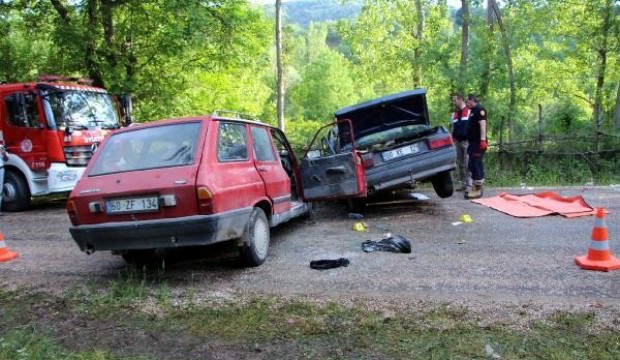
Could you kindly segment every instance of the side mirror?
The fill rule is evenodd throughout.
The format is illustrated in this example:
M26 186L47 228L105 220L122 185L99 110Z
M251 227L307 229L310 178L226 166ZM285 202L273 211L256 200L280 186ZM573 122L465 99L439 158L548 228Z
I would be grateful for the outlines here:
M132 122L132 100L131 95L125 94L120 96L120 100L122 109L121 110L125 120L125 126L129 126Z

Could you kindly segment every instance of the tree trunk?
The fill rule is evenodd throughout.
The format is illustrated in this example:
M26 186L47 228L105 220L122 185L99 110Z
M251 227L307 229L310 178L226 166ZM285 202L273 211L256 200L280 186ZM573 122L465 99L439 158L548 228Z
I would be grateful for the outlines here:
M598 56L599 62L596 85L594 109L593 112L593 118L596 128L596 141L595 145L597 153L600 150L600 139L602 131L603 109L602 110L603 94L603 90L605 79L605 74L607 62L608 42L610 27L610 21L612 10L612 0L606 0L605 11L603 18L602 31L602 43L596 51Z
M108 1L102 1L101 5L102 25L103 23L104 38L106 45L105 53L108 61L111 66L114 67L117 65L117 56L114 45L114 27L112 11L113 4Z
M513 68L512 58L509 40L506 31L497 2L495 0L491 0L495 16L497 20L501 35L507 63L508 73L510 84L510 99L509 108L507 116L507 124L508 132L507 137L508 141L512 141L513 123L513 116L516 106L516 87Z
M413 62L412 66L413 72L413 83L414 87L420 86L422 82L421 68L420 61L421 57L423 42L423 37L424 25L425 19L423 9L422 0L415 0L416 11L418 20L416 26L416 30L414 36L417 41L413 54Z
M88 0L86 6L87 7L86 14L86 26L90 31L88 32L85 47L85 63L88 75L93 81L93 86L104 87L104 83L102 73L97 61L96 44L97 29L99 24L98 19L98 5L97 0Z
M469 23L470 19L469 10L469 0L462 0L462 26L461 49L461 54L459 70L459 77L458 81L457 88L460 92L464 92L465 90L467 62L468 62L469 38Z
M51 2L53 6L65 24L67 24L70 22L70 18L69 13L65 6L59 1L61 0L51 0Z
M483 68L481 76L480 92L479 96L483 99L487 97L489 91L491 76L491 69L494 51L493 41L494 31L494 24L495 20L494 11L492 4L492 0L487 0L487 16L488 34L488 38L484 47L484 54L482 54Z
M276 0L275 6L276 8L276 61L277 83L277 116L279 128L283 131L285 130L284 109L284 82L283 73L282 50L282 4L281 0Z
M615 115L615 120L616 128L620 129L620 81L618 84L617 96L616 100Z

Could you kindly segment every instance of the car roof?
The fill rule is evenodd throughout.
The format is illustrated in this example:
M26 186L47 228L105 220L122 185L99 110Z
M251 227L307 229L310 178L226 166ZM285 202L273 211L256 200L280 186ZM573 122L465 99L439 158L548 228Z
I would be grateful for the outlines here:
M276 127L270 124L258 121L236 118L232 118L219 116L209 115L201 115L199 116L190 116L186 117L165 119L145 122L133 122L130 126L116 130L115 133L129 131L131 131L137 128L152 127L171 124L193 122L199 122L217 121L221 120L228 121L257 125L265 127L276 128Z
M414 97L427 94L426 88L419 88L417 89L411 90L399 93L388 95L355 105L347 107L340 109L335 112L335 116L339 118L346 114L352 113L361 110L378 106L382 104L390 103L395 101L399 101L410 97Z

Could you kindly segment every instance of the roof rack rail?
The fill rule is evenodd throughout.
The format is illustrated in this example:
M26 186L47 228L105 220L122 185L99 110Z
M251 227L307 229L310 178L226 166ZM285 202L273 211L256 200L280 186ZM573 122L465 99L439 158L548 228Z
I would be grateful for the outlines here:
M43 74L38 76L38 81L43 82L57 83L60 82L67 82L76 83L80 85L92 85L94 81L91 79L75 77L70 77L62 75L48 74Z
M257 117L253 115L243 113L235 111L227 110L214 110L212 115L219 116L226 116L226 114L231 115L234 117L241 119L248 120L259 121L261 120Z

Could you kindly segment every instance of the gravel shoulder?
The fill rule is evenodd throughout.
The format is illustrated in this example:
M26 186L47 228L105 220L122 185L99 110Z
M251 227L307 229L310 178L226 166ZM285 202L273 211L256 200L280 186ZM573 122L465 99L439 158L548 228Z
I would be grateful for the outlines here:
M371 205L362 221L368 223L368 232L352 231L353 222L342 204L321 202L310 220L295 220L273 230L270 256L265 264L257 268L246 269L238 267L235 250L225 245L172 254L159 274L180 303L189 291L195 299L206 302L240 301L251 296L270 296L320 302L336 301L343 304L365 302L371 308L413 309L444 305L466 307L483 321L514 319L515 313L528 314L525 318L542 316L556 310L595 311L611 323L620 314L620 271L606 273L580 270L574 263L574 256L585 254L593 225L593 217L569 219L558 216L528 219L518 219L461 199L460 193L449 199L440 199L430 190L420 190L431 199L402 201ZM18 260L0 264L0 285L9 290L26 289L60 294L75 288L94 285L103 287L127 273L128 268L121 258L106 252L99 252L89 256L79 251L68 232L69 222L62 204L53 202L24 213L5 214L0 221L7 245L21 254ZM612 250L620 256L620 194L609 187L564 187L549 189L567 196L582 195L590 205L605 207L612 212L607 218ZM404 236L412 241L412 254L398 254L382 252L365 253L360 250L361 242L368 239L378 240L387 232ZM345 257L351 261L350 266L324 271L313 270L308 267L310 260ZM461 214L469 214L475 221L471 224L453 225ZM523 193L522 189L488 189L487 196L502 192Z

